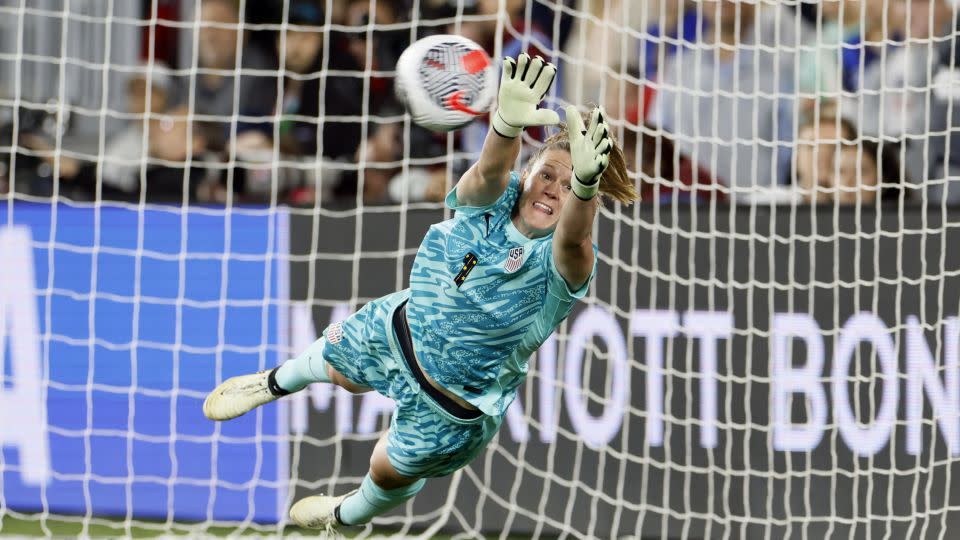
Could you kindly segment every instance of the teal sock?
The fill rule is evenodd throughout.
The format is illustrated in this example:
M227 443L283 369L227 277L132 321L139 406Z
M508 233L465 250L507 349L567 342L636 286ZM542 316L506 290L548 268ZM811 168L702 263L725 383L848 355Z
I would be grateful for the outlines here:
M408 486L391 490L385 490L375 484L368 473L364 479L359 490L354 494L344 500L338 509L337 516L341 523L352 525L361 525L367 523L374 517L382 514L398 506L418 493L424 487L425 479L420 479Z
M275 374L277 384L283 389L289 392L297 392L313 382L331 382L327 372L327 363L322 353L322 347L315 344L298 356L283 363Z

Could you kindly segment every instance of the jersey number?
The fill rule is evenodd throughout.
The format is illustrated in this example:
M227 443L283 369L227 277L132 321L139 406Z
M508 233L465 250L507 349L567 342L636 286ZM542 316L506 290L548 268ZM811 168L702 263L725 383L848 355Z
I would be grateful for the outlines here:
M458 288L463 284L468 275L476 265L478 261L477 257L474 253L470 252L463 257L463 263L459 272L455 277L455 282Z

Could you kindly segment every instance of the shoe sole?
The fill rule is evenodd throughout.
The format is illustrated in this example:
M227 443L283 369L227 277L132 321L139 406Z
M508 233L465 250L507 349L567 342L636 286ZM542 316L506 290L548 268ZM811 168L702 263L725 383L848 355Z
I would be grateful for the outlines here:
M221 399L230 399L222 395L233 386L238 386L245 383L236 380L242 377L251 377L253 376L244 376L231 378L217 386L206 398L203 405L203 413L209 419L215 421L224 421L233 419L243 415L251 410L273 400L267 400L262 403L258 403L244 410L235 413L217 414L216 409L220 409L216 402ZM261 374L252 374L258 376Z

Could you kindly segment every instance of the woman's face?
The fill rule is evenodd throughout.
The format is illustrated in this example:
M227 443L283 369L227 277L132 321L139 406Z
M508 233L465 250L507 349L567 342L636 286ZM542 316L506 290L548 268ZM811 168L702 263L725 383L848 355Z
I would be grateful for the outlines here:
M807 126L800 130L796 154L796 169L797 183L803 191L804 200L811 203L826 203L837 201L841 204L855 204L858 200L865 205L876 201L878 179L876 159L870 153L862 151L856 144L842 140L842 129L831 120L825 120L819 124Z
M562 208L570 195L573 170L571 156L567 150L551 149L544 152L538 160L530 165L529 170L522 175L523 186L518 202L514 223L520 232L530 237L537 237L545 235L554 229L559 221Z
M204 2L201 12L201 19L204 24L200 28L198 40L198 54L200 64L205 67L221 69L233 69L235 62L238 45L238 30L236 26L239 20L237 10L227 2L219 1L211 2Z
M876 201L879 190L878 185L878 178L877 163L875 157L869 152L864 151L855 145L845 145L840 152L840 171L836 184L839 189L835 196L841 205L850 205L858 203L870 204Z
M828 188L832 183L832 179L835 171L839 130L829 122L805 126L799 131L796 152L796 167L797 183L803 190L805 199L809 202L822 202L828 200L832 194L819 188Z
M287 70L302 74L307 72L322 51L324 36L322 32L288 29L286 33L285 66ZM282 44L278 43L278 48Z

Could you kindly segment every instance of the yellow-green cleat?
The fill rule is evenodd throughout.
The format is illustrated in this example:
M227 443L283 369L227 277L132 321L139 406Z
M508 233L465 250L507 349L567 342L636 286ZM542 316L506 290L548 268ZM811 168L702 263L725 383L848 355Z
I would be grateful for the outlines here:
M279 388L274 379L276 369L263 371L248 375L233 377L225 381L215 388L206 398L203 407L203 411L206 417L211 420L222 421L236 418L257 407L273 401L288 393Z

